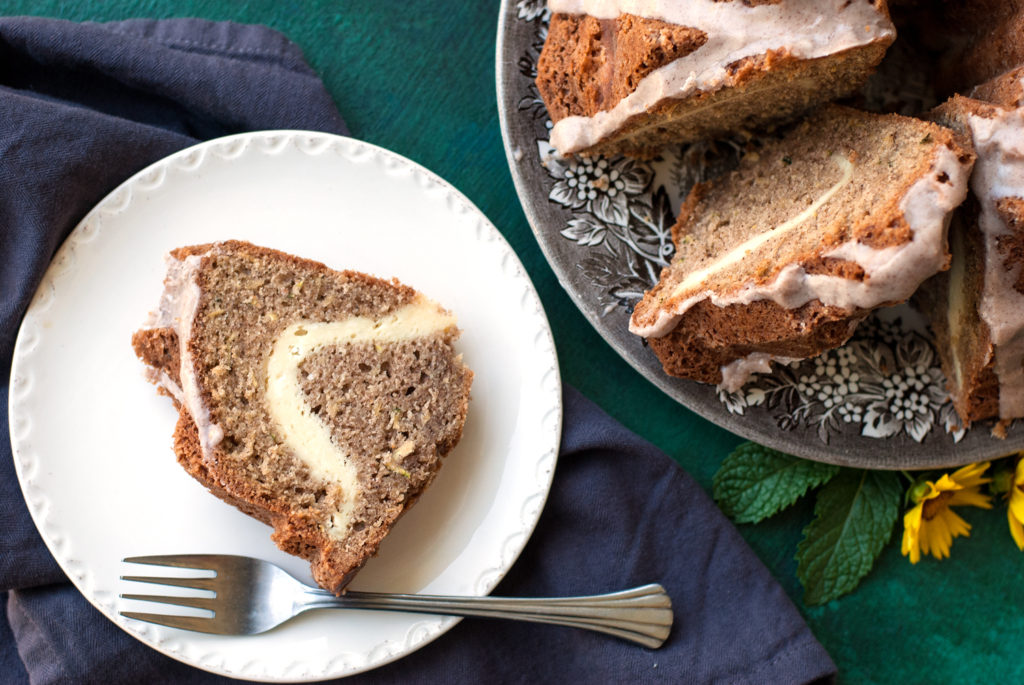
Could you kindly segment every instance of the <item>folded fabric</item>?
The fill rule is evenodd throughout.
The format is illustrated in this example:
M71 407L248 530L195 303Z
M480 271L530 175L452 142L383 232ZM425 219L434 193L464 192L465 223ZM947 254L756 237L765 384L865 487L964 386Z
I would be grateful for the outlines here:
M14 471L6 420L10 361L18 323L57 246L81 217L117 184L149 163L200 140L247 130L297 128L348 133L329 96L294 44L268 28L193 20L131 21L108 24L77 24L53 20L14 18L0 24L0 166L0 379L0 602L6 606L6 620L0 620L0 683L234 682L171 660L137 641L99 613L67 581L39 537L25 507ZM565 392L565 427L554 485L537 530L497 593L520 596L590 594L651 582L662 582L673 598L677 624L663 649L649 650L584 631L520 623L465 620L440 639L402 660L344 682L616 682L809 682L834 675L834 666L783 591L699 486L669 458L619 425L571 388Z

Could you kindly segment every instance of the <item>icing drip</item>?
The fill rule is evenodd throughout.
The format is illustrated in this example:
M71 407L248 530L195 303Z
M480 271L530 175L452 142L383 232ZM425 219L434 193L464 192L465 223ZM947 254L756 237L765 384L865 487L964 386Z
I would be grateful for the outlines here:
M965 293L965 283L966 257L962 222L956 222L950 229L950 241L951 261L948 284L948 305L946 314L950 340L949 350L951 354L953 381L953 387L960 389L963 385L963 364L959 353L961 348L956 343L962 332L965 312L967 308Z
M204 459L212 460L212 450L224 437L222 428L211 420L210 413L200 393L193 360L187 342L191 336L192 324L199 304L200 290L197 280L198 269L202 255L192 255L183 260L168 257L168 274L158 313L152 322L155 327L169 327L175 331L179 342L180 365L179 374L181 385L177 385L163 372L154 380L166 389L187 409L197 428L200 445Z
M592 117L568 116L554 124L550 143L563 156L590 147L616 131L631 117L645 112L665 98L683 98L698 92L711 92L725 86L729 77L728 66L739 60L785 49L796 59L815 59L882 40L891 41L895 36L895 29L886 15L866 0L786 0L780 3L749 7L739 0L718 3L712 0L549 0L548 6L552 13L585 14L601 19L613 19L625 13L698 29L707 34L707 42L697 50L653 71L642 79L635 90L610 109Z
M762 352L754 352L721 367L722 381L718 387L729 392L734 392L738 390L756 373L771 373L771 362L788 363L799 361L795 358L776 356Z
M990 330L990 339L995 348L994 368L999 384L999 409L1001 418L1024 417L1024 296L1013 287L1022 268L1019 264L1006 267L998 248L999 237L1014 235L997 212L997 202L1004 198L1024 198L1024 109L1015 109L987 118L970 114L968 119L977 153L977 160L970 187L977 197L980 205L979 227L983 235L986 267L982 297L979 307L980 316Z

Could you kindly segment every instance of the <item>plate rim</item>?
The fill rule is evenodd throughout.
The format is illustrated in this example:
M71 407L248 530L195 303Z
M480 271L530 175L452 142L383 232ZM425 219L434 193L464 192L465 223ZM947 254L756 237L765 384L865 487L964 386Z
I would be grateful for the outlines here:
M202 141L162 157L126 178L87 211L60 243L40 281L19 324L11 361L8 414L13 462L21 493L33 522L46 547L74 587L105 618L149 648L197 669L231 678L243 678L259 682L314 682L364 673L401 659L437 639L461 621L461 617L439 616L409 625L404 646L359 667L299 676L236 672L188 659L185 654L165 647L167 640L155 641L145 628L137 630L112 607L101 605L93 587L87 587L88 570L76 569L59 549L62 541L53 539L47 529L47 498L29 492L36 487L30 472L39 466L39 455L16 430L28 420L20 411L33 390L25 388L24 368L31 362L42 322L36 321L55 299L62 268L73 263L78 243L91 241L101 230L103 212L119 213L132 205L133 190L146 188L156 176L158 186L167 170L191 157L199 156L199 161L188 168L189 173L203 167L211 157L225 161L232 158L209 153L214 148L229 149L240 145L243 152L253 142L280 138L307 155L315 154L294 142L299 138L322 141L323 146L352 146L355 151L338 155L342 164L351 164L353 154L370 154L409 171L425 191L441 188L449 212L460 210L471 215L475 222L475 234L469 241L493 243L499 247L501 264L522 287L520 309L538 320L531 354L543 355L551 364L541 375L540 389L551 401L536 435L548 447L533 466L538 489L526 499L539 501L531 514L519 513L520 529L509 531L502 549L502 569L486 568L473 585L475 594L489 594L513 566L535 531L550 493L557 463L564 416L561 375L552 330L537 289L511 244L483 212L459 190L435 172L399 153L359 139L320 131L297 129L269 129L238 133ZM432 622L425 631L416 629ZM270 154L264 148L259 155Z

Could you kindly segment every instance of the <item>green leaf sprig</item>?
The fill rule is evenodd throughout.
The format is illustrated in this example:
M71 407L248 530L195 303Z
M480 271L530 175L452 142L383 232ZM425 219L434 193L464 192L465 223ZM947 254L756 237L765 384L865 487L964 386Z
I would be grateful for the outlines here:
M804 602L810 605L822 604L853 590L871 569L876 559L890 538L898 517L902 488L897 474L891 472L844 469L817 493L814 519L804 530L804 537L797 549L797 574L805 590Z
M713 481L715 499L726 514L736 523L755 523L769 517L793 504L810 489L823 485L838 473L840 467L796 458L752 442L742 444L724 460Z
M804 536L797 549L797 575L805 591L804 601L810 605L822 604L852 591L870 571L877 557L891 536L897 519L903 490L897 473L850 469L800 459L750 442L741 445L724 460L713 481L713 497L726 514L737 523L756 523L792 505L809 492L816 491L815 517L804 529Z

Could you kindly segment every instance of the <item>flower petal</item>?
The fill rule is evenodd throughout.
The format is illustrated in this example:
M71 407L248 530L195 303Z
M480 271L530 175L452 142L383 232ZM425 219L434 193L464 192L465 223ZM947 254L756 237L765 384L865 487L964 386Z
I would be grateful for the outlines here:
M970 524L963 520L960 516L950 509L947 509L941 513L939 517L942 518L951 536L949 542L952 543L952 539L956 537L963 536L967 537L971 528Z
M1012 510L1008 510L1008 521L1011 535L1014 541L1020 550L1024 552L1024 526L1020 520L1016 518Z
M934 557L941 560L950 556L950 550L955 536L951 530L949 525L949 521L942 513L933 519L930 523L930 527L932 534L930 539L931 545L931 551Z
M920 530L922 519L923 504L918 504L905 514L904 519L904 533L901 548L901 553L905 556L909 555L909 559L912 564L918 563L921 551L920 546Z
M920 546L918 540L912 536L909 530L905 529L904 534L901 551L903 556L909 556L910 563L917 564L920 559Z
M949 476L949 474L943 474L939 480L935 482L934 489L935 493L961 490L964 486Z
M1024 485L1024 458L1022 458L1017 461L1015 472L1014 483L1016 485Z
M1009 508L1015 518L1024 523L1024 493L1015 488L1011 493L1009 504Z
M990 462L986 461L965 466L959 469L952 474L953 480L965 486L979 485L983 483L990 482L991 478L984 478L983 474L990 467Z
M973 506L985 509L991 509L992 505L989 496L980 492L977 485L954 492L947 503L951 506L956 505Z

